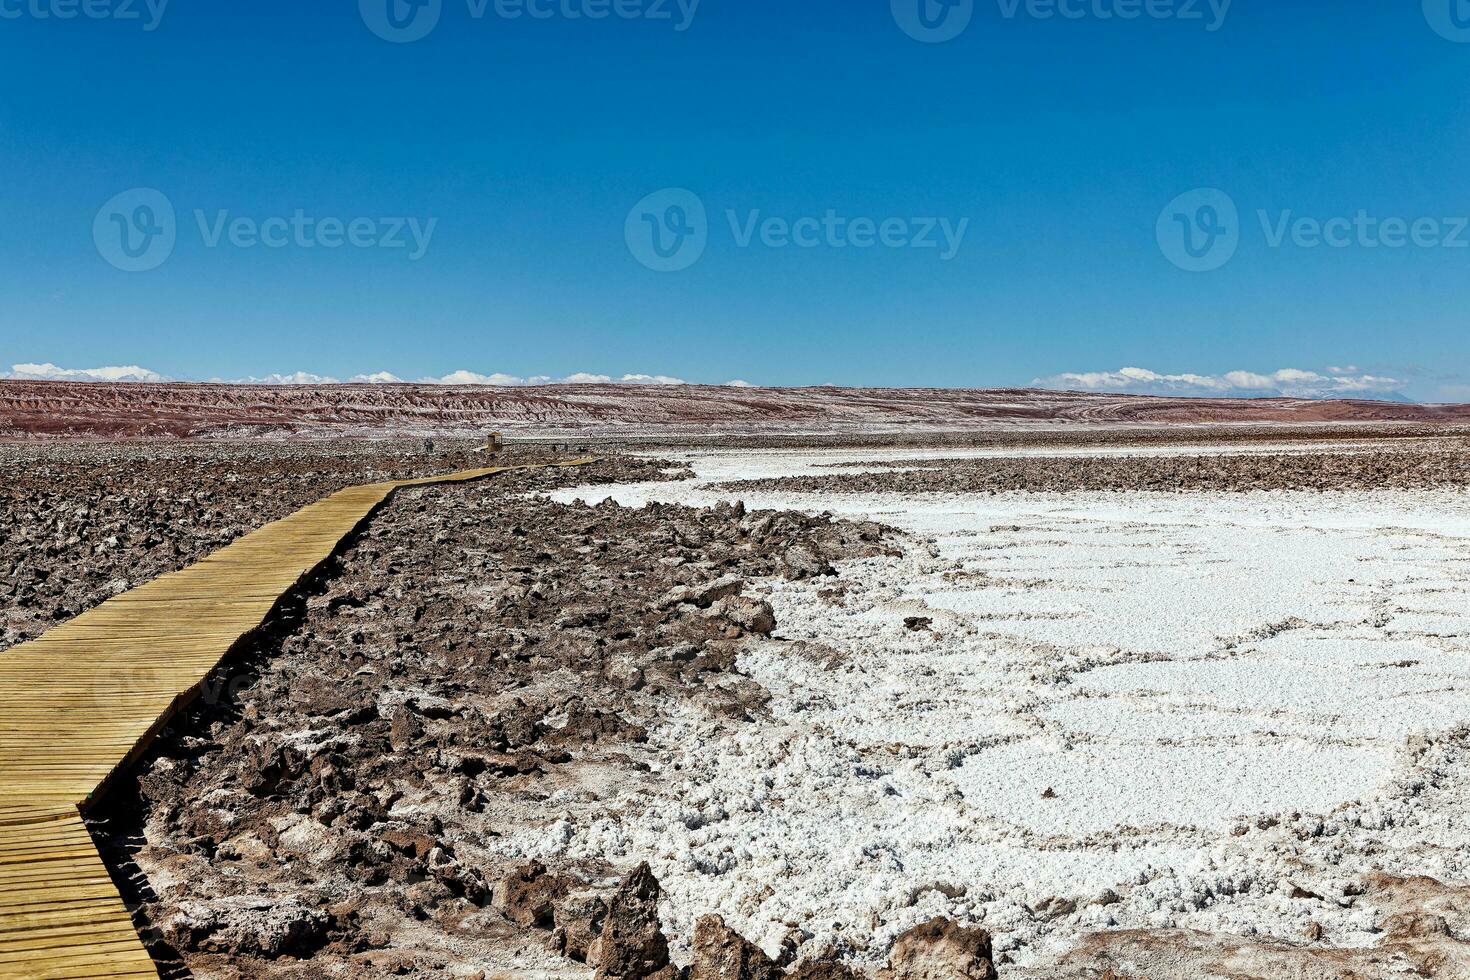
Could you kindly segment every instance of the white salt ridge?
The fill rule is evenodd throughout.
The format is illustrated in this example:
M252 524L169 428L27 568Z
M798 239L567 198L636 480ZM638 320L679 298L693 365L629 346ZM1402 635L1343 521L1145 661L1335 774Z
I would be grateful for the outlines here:
M935 914L983 923L1021 967L1040 964L1088 931L1117 927L1180 927L1295 937L1310 917L1341 945L1374 943L1375 910L1291 900L1293 886L1337 897L1354 877L1372 869L1466 881L1470 782L1464 760L1470 714L1470 639L1463 604L1470 550L1470 495L1436 491L1379 493L877 495L747 494L746 504L873 517L915 534L905 557L848 563L841 575L855 586L841 608L817 596L822 583L770 583L782 641L805 639L842 652L836 666L794 653L789 641L754 644L739 666L772 695L771 717L744 724L689 715L651 732L658 787L609 804L600 817L499 841L509 853L559 852L624 862L649 858L668 892L667 920L682 941L697 917L714 910L773 952L790 924L808 929L813 951L828 945L877 962L896 933ZM691 459L699 481L563 491L558 497L711 504L710 481L808 470L834 454L764 454L751 464L730 455ZM1033 912L1052 897L1078 902L1075 912ZM933 632L908 632L904 615L933 616ZM1420 742L1421 756L1404 750L1415 733L1442 733ZM1089 904L1109 887L1121 902Z

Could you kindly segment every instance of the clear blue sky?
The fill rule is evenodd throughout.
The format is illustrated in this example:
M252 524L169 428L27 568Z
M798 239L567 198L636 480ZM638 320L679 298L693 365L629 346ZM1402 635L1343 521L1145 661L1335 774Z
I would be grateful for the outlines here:
M343 377L382 369L410 379L462 369L523 375L650 373L714 382L994 386L1134 365L1169 374L1343 367L1396 377L1414 398L1470 397L1470 248L1272 247L1255 213L1438 220L1470 215L1470 46L1436 34L1417 1L1236 0L1216 31L1207 0L1198 3L1205 20L1100 18L1129 0L1088 0L1081 19L1006 16L1009 0L977 0L969 28L946 44L919 43L898 28L889 0L703 0L686 31L673 20L533 18L472 17L469 0L445 0L437 28L417 43L388 44L367 28L357 0L172 0L154 31L133 20L37 17L70 0L0 0L0 208L0 364L48 361L71 368L136 363L174 377L231 377L303 370ZM422 259L386 248L208 247L193 211L264 220L300 210L313 217L438 219ZM742 246L725 215L966 219L961 248L946 262L937 249ZM1223 189L1240 210L1238 253L1220 269L1195 274L1171 265L1155 236L1162 209L1176 196L1201 186ZM150 272L120 272L100 256L92 228L104 201L135 187L158 189L177 210L177 246ZM624 238L631 207L669 186L691 190L708 209L708 251L686 270L658 273L637 262ZM556 0L584 11L600 0Z

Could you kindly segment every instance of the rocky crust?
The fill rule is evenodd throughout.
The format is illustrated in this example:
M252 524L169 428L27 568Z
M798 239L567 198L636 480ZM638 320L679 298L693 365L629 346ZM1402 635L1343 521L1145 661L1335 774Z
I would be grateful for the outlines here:
M850 493L1143 491L1148 492L1292 490L1396 490L1470 486L1470 441L1440 440L1411 452L1380 450L1233 455L1155 456L1077 456L1062 458L971 458L906 464L904 469L847 475L804 476L728 482L712 488L733 493L774 492Z
M432 447L421 441L391 443L275 444L235 445L207 444L0 446L0 650L27 640L121 592L199 560L238 537L345 486L491 465L464 444ZM584 477L592 481L627 477L660 480L663 463L622 459ZM508 463L551 459L548 450L521 450L506 455Z

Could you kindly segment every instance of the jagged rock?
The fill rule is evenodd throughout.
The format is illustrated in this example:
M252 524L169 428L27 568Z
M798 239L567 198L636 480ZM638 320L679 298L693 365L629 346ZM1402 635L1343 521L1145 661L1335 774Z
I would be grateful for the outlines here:
M1049 922L1073 914L1078 906L1076 901L1058 896L1051 896L1030 909L1034 917L1041 921Z
M1439 915L1426 912L1410 912L1390 916L1383 924L1384 931L1392 938L1398 940L1425 939L1451 936L1451 931L1446 919Z
M688 980L776 980L782 975L775 962L762 951L729 928L719 915L706 915L697 922L693 941L694 955Z
M703 609L707 609L719 601L739 594L744 590L745 581L737 576L725 576L709 582L675 587L665 594L660 604L664 608L671 608L686 604Z
M574 628L592 626L605 622L612 616L609 608L602 605L581 604L568 607L563 612L555 621L556 626L562 628Z
M426 862L431 876L446 886L455 894L463 895L467 900L477 904L483 903L488 896L489 891L477 873L471 869L465 868L447 848L440 846L433 849L429 854Z
M401 710L394 714L390 726L390 744L395 751L404 751L410 749L418 739L422 738L424 734L423 724L412 714L407 711Z
M670 963L668 944L661 927L658 910L661 889L648 864L644 863L627 876L610 899L603 927L590 952L589 961L596 966L596 980L642 980L648 978L671 980L674 975Z
M594 894L579 894L565 896L554 903L555 928L550 948L577 962L587 962L595 943L602 930L608 911L608 905L602 896Z
M991 936L982 929L962 927L950 920L937 918L904 932L894 942L888 969L881 975L886 980L998 980L992 960Z
M551 928L555 920L555 900L567 890L563 880L549 874L542 863L533 861L516 867L496 884L492 894L492 905L511 921L525 928Z
M305 952L322 942L333 920L326 911L309 907L293 898L282 901L249 898L232 900L210 906L197 904L182 908L179 916L164 929L165 935L179 937L186 933L192 933L195 945L201 949L276 960L285 955Z
M784 577L791 580L804 580L817 577L837 575L836 569L829 561L807 545L796 545L786 551L782 558L782 572Z
M845 966L839 964L825 963L809 963L801 966L788 975L789 980L861 980L861 976Z
M733 598L725 601L722 614L725 619L739 627L745 632L768 637L777 627L773 608L768 601L742 598Z

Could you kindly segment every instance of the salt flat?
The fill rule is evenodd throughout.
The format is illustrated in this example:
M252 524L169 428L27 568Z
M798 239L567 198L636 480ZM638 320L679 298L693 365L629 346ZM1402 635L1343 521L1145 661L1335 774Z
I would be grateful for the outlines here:
M1290 938L1314 920L1338 946L1374 943L1376 910L1347 900L1356 877L1374 871L1467 881L1470 787L1464 764L1470 715L1470 627L1464 595L1470 572L1470 494L1441 490L1349 493L745 494L747 506L825 511L880 520L911 534L904 556L848 564L837 582L769 583L779 625L776 639L752 645L739 666L772 695L769 715L741 724L690 714L651 731L661 777L591 818L505 840L505 850L613 858L652 855L677 933L687 936L693 915L714 909L773 953L790 926L802 925L822 944L881 960L886 939L935 914L984 923L1019 969L1040 968L1084 933L1105 928L1178 927ZM707 504L723 498L712 482L860 467L877 452L687 454L697 480L561 491L557 498ZM960 452L904 452L905 459L960 456ZM929 629L909 630L906 617L930 618Z

